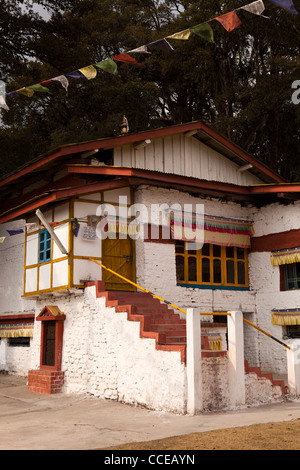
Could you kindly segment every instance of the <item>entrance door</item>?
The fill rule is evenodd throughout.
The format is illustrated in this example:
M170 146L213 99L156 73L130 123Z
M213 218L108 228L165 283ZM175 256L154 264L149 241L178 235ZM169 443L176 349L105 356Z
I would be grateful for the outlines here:
M102 264L129 280L135 282L134 244L134 241L128 237L125 239L113 239L107 238L102 241ZM134 291L136 290L134 286L115 275L102 268L102 280L105 281L105 289L109 290L128 291Z

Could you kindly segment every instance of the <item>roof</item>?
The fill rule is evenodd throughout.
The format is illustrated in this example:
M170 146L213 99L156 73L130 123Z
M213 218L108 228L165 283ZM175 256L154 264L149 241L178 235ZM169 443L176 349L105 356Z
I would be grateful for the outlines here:
M0 223L21 218L29 217L38 208L45 207L70 198L85 194L128 186L136 186L142 184L149 184L192 192L196 195L207 195L235 201L264 204L280 200L295 200L300 199L300 184L294 184L286 183L280 176L200 121L187 124L184 124L132 134L96 140L63 146L31 161L11 174L0 180ZM110 166L95 166L86 164L86 154L96 149L110 149L115 147L179 133L192 133L194 137L202 141L239 165L252 164L250 171L267 184L251 186L243 186L142 169ZM59 172L61 177L56 177Z
M59 165L69 157L80 153L98 149L107 149L141 141L149 139L188 132L194 132L194 137L236 163L241 166L247 163L253 165L248 171L254 174L266 183L281 182L286 182L282 177L267 166L215 131L210 127L200 121L194 122L129 134L130 133L114 137L105 138L84 142L65 145L55 149L30 161L12 173L3 177L0 181L0 189L29 174L43 171L50 166L54 167Z

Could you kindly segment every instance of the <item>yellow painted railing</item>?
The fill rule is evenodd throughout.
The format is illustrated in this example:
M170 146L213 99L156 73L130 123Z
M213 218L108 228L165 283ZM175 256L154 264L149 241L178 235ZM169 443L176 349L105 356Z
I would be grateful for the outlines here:
M187 311L177 306L157 295L137 284L130 280L126 278L97 261L92 258L89 258L90 260L109 272L117 276L128 283L143 291L147 293L171 307L187 315ZM286 348L290 350L290 347L281 341L265 331L258 327L258 326L243 318L243 321L256 329L262 333L280 344ZM225 315L230 316L230 312L200 312L201 316L207 315L220 316L220 315L225 316Z

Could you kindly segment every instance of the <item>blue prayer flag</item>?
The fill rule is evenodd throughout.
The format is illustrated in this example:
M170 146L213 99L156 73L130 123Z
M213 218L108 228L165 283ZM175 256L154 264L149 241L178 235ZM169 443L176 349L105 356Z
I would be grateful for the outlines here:
M278 6L282 7L284 9L293 14L298 14L298 13L294 5L292 0L270 0L270 1Z

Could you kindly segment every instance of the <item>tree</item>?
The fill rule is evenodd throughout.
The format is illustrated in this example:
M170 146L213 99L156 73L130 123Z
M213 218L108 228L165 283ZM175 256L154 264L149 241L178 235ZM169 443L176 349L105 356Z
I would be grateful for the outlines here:
M209 43L193 33L188 41L169 40L176 52L170 52L153 47L150 54L134 54L140 65L118 64L118 75L100 72L94 81L70 79L68 96L58 82L49 84L51 95L37 92L32 99L22 96L9 100L10 111L2 113L3 125L0 131L0 143L2 151L2 170L8 171L23 162L58 145L118 134L123 114L127 116L131 132L194 120L203 120L289 179L300 178L299 153L299 119L300 107L291 102L293 81L300 79L299 70L299 15L292 15L268 2L266 13L269 19L238 10L242 24L229 34L217 20L210 23L214 32L214 43ZM47 10L51 19L44 19L35 12L32 2L10 0L6 24L0 24L2 35L10 39L2 56L2 77L6 80L8 92L106 59L198 24L246 4L243 0L213 0L209 2L202 0L77 0L73 1L41 0L34 2ZM300 12L300 0L295 0L296 6ZM15 26L21 33L16 34ZM5 156L10 155L9 163Z

